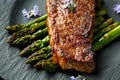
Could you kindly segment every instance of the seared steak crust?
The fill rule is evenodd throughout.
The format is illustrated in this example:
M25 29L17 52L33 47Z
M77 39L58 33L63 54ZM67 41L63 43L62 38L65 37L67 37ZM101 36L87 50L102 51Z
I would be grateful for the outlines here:
M92 38L91 39L92 35L93 26L95 15L95 0L75 0L75 4L76 6L74 9L74 11L70 11L69 9L62 7L66 4L65 0L47 0L46 4L47 4L46 8L47 8L48 15L47 22L49 32L50 40L50 45L52 49L53 55L53 62L56 64L60 65L62 69L66 69L64 70L71 69L75 69L75 70L87 73L92 73L95 67L94 58L94 52L91 50Z

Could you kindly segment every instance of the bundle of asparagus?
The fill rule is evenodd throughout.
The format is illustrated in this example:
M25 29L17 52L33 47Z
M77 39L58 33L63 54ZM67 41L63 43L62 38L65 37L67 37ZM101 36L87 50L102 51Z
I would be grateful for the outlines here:
M39 68L44 69L50 72L53 72L59 69L59 66L53 64L52 60L51 56L52 57L51 49L49 45L49 37L47 33L46 21L47 15L47 14L44 15L26 24L18 24L11 26L6 27L6 28L9 32L13 33L7 41L7 42L11 44L23 46L26 45L28 46L22 50L19 55L28 57L25 62L25 63L33 65L35 68ZM120 22L114 22L112 18L108 18L106 17L107 13L106 8L105 10L102 6L102 0L97 0L97 9L95 22L95 26L93 40L93 44L92 49L95 51L97 51L101 49L106 45L115 39L120 36Z
M17 24L13 26L9 26L5 28L10 32L13 33L25 28L29 28L32 24L38 23L42 21L46 20L47 16L47 14L46 14L42 16L38 18L37 18L33 21L30 22L26 24Z
M19 55L22 56L29 56L30 55L37 50L38 50L48 45L49 43L49 36L46 36L44 39L40 40L38 40L34 42L30 45L29 45L24 49L21 51Z
M35 23L29 26L28 28L26 27L12 34L7 41L9 43L11 43L16 39L22 36L29 35L27 34L32 34L38 30L46 27L46 20L38 23ZM7 29L8 29L8 28L7 27ZM10 29L9 28L9 30L10 30Z
M47 28L46 28L42 30L41 29L34 33L35 34L30 35L30 34L20 37L15 40L14 40L12 44L15 45L16 45L20 46L29 44L35 41L35 40L45 38L43 37L47 36Z

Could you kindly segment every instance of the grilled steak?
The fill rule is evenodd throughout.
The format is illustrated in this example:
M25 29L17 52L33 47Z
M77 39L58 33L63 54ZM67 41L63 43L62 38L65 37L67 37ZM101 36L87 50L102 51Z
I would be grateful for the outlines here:
M74 0L74 6L72 1L72 4L71 1L73 0L47 0L46 4L48 5L46 6L48 14L47 23L50 39L50 45L52 49L53 55L53 61L54 63L59 65L63 70L75 69L75 70L86 73L92 73L95 67L94 57L94 53L91 49L92 45L92 37L93 27L95 15L95 0Z

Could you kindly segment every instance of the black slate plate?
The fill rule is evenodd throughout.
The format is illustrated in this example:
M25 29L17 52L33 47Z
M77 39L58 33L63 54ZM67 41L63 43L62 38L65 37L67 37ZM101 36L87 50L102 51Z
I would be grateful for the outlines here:
M18 54L20 50L17 48L10 45L6 43L6 40L9 35L7 31L3 28L8 25L20 23L26 23L29 21L21 15L21 10L25 8L28 10L31 10L35 4L39 5L40 8L43 14L46 13L45 8L45 0L0 0L0 38L0 76L1 76L6 80L69 80L70 73L61 72L53 73L47 73L46 71L42 70L37 70L30 66L31 65L26 65L24 62L25 58L22 58L18 56ZM86 77L89 80L120 80L120 75L119 77L120 71L120 38L117 39L103 49L97 53L96 58L97 67L96 68L96 72L92 74L79 74ZM104 0L105 4L104 4L108 11L109 18L110 17L111 17L116 21L120 21L120 15L114 13L112 9L113 5L120 2L119 0ZM71 74L75 74L73 73L75 72L71 73Z

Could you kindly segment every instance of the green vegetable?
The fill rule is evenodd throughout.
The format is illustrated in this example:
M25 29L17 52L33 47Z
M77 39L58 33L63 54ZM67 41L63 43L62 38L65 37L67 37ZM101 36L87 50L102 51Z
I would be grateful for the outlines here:
M113 19L112 18L108 18L110 19L107 19L104 23L99 26L95 27L94 32L94 33L100 30L113 23Z
M56 65L52 62L52 58L50 58L48 59L39 61L38 63L33 66L36 68L41 68L49 72L54 72L59 69L57 65Z
M8 31L14 33L12 32L16 32L22 29L27 28L28 28L32 25L36 23L41 23L39 22L43 21L47 19L47 14L44 15L40 17L35 19L35 20L25 24L17 24L13 26L9 26L5 28L8 30Z
M22 46L22 45L26 45L31 43L38 39L41 39L48 35L47 30L47 26L45 29L41 30L41 29L38 31L31 35L26 35L22 37L17 38L15 41L14 40L12 44Z
M9 43L13 43L13 41L22 36L29 35L27 34L32 34L38 30L42 28L45 28L46 26L46 21L41 21L43 22L33 24L28 28L26 28L22 29L17 32L13 33L8 39L7 42Z
M92 49L95 51L97 51L101 49L106 45L112 41L120 36L120 25L118 26L107 33L102 36L98 41L93 43L93 45Z
M25 62L25 63L30 64L34 64L41 60L44 60L49 58L52 57L52 53L43 53L45 54L40 54L40 55L29 58L28 57L26 61Z
M103 16L107 14L107 10L104 8L102 8L102 9L96 12L96 17L101 16Z
M114 22L114 23L101 30L97 32L96 33L93 38L93 41L97 40L101 37L106 33L113 29L120 24L120 22Z
M22 56L28 56L40 49L48 45L49 43L49 36L47 36L42 40L38 40L33 43L32 44L27 46L26 48L21 51L19 55Z
M48 47L43 47L43 48L30 55L28 58L33 58L31 57L37 56L43 54L49 53L51 50L50 46L46 46Z
M73 0L72 4L69 6L68 5L69 10L73 12L74 11L75 1Z
M99 18L98 16L95 20L95 27L99 26L101 24L105 21L105 18L101 16Z

